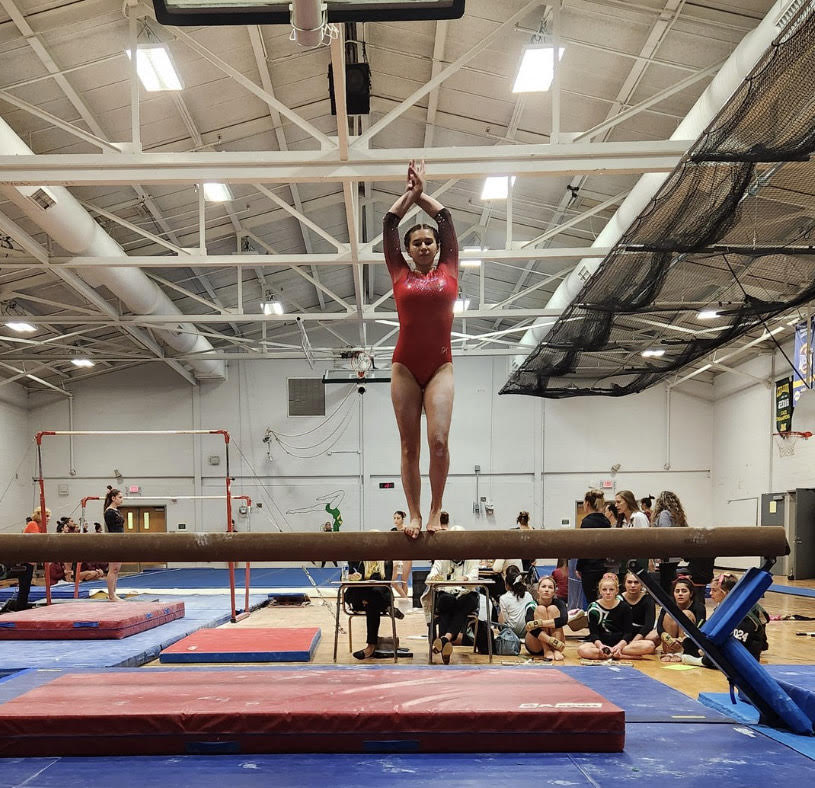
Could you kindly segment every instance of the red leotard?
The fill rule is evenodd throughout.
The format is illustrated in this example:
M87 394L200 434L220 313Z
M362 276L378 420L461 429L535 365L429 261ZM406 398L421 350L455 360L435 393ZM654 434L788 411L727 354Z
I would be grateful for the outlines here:
M398 230L399 217L388 211L383 222L383 241L386 263L391 277L400 326L399 336L392 360L405 366L412 374L421 388L425 387L443 364L452 362L450 342L454 303L458 294L458 244L449 211L442 209L434 218L438 225L440 240L440 256L437 268L426 274L411 270L401 252Z

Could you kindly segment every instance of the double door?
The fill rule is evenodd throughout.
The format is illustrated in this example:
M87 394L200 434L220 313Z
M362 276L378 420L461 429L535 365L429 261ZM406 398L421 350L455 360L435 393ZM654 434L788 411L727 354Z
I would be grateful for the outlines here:
M166 506L120 506L119 511L124 519L124 533L161 533L167 531L166 520ZM121 571L136 572L146 568L156 568L167 567L165 562L151 562L143 563L124 564Z

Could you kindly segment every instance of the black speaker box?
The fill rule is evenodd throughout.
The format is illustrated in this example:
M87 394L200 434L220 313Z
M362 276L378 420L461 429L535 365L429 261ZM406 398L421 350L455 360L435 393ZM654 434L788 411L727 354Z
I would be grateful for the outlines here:
M370 66L366 63L345 63L346 100L347 114L352 115L370 113L370 99L371 77ZM336 116L336 106L333 77L333 66L329 64L328 76L331 106L331 114Z

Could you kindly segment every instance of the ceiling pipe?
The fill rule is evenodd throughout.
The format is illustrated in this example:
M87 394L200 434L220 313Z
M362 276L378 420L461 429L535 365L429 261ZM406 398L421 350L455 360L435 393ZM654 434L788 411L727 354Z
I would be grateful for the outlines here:
M696 140L703 132L764 54L779 32L779 25L786 23L791 0L777 0L758 26L745 36L671 136L670 140ZM671 173L650 173L642 176L594 241L591 248L614 246L646 207ZM545 308L562 312L575 300L587 280L595 273L605 256L593 257L587 256L580 261L554 292ZM548 335L554 322L547 316L536 321L519 340L524 352L513 357L512 370L518 369L531 351Z
M225 379L224 361L205 358L206 354L214 350L210 342L200 334L193 324L184 322L185 316L169 297L139 268L112 268L77 269L85 281L96 288L105 286L136 315L179 314L179 323L169 328L152 330L161 341L180 354L197 354L203 357L187 362L198 379ZM5 194L33 221L61 246L73 255L87 257L127 257L125 251L94 219L66 188L59 186L20 186L4 190ZM4 120L0 117L0 155L33 155L32 151Z

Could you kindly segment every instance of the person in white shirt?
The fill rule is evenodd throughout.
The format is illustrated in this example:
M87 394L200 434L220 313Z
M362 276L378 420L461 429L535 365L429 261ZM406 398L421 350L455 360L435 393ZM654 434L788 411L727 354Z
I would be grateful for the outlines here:
M520 569L515 566L509 566L506 571L505 580L507 591L499 597L499 623L510 627L519 638L524 638L526 633L527 611L530 607L534 610L538 605L528 590Z
M621 490L615 496L615 503L622 518L621 528L647 528L651 526L647 516L640 511L638 503L632 491L628 490ZM652 562L648 559L638 558L622 562L620 568L621 574L630 569L634 571L647 567L653 568Z

